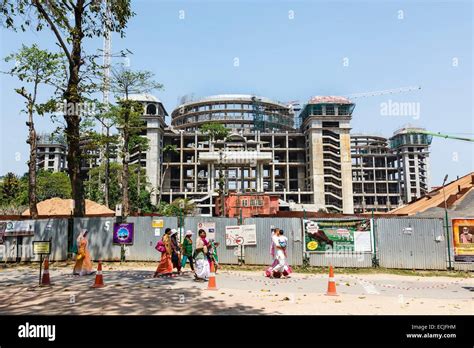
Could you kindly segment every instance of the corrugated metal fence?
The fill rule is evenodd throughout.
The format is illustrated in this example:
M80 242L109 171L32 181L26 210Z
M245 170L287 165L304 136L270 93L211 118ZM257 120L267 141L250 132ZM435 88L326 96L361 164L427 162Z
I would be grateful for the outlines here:
M245 246L245 263L253 265L270 265L273 261L270 254L271 242L271 231L272 227L277 227L283 230L288 239L288 248L287 246L288 261L290 265L301 265L303 258L303 241L302 224L301 219L297 218L246 218L243 224L255 224L257 232L257 246Z
M380 218L375 220L376 242L377 253L381 267L389 268L416 269L446 269L447 265L447 246L442 219L413 218L393 219Z
M1 246L0 251L1 261L16 261L17 257L22 261L39 261L39 255L34 255L32 246L34 241L47 240L51 240L51 260L60 261L67 259L67 235L68 219L42 219L34 221L35 225L34 227L35 235L33 236L15 237L9 237L5 238L5 243Z
M114 218L74 218L74 241L82 229L87 229L89 232L89 248L91 256L94 260L101 259L105 261L120 261L121 247L113 244L112 234L113 230ZM127 222L134 223L134 244L126 247L126 259L133 261L156 261L160 259L160 253L155 250L155 245L161 237L166 227L177 228L177 217L160 217L159 219L164 221L164 228L160 229L160 236L155 236L154 228L152 228L152 217L128 217Z
M446 235L442 219L432 218L376 218L373 226L376 256L381 267L408 269L438 269L443 270L447 268L447 248ZM0 260L5 261L15 261L18 253L22 261L37 261L39 257L32 255L32 242L36 240L52 240L51 260L57 261L66 260L73 241L81 229L89 230L89 249L94 260L101 259L107 261L120 260L120 246L113 245L112 234L115 218L96 217L98 218L73 218L68 234L68 219L51 219L35 220L35 237L7 237L4 245L0 246ZM312 253L304 254L304 237L302 219L298 218L246 218L243 224L255 224L257 232L257 246L245 246L244 255L245 263L251 265L269 265L272 261L270 254L271 237L270 232L272 227L278 227L284 230L289 241L288 248L289 264L294 265L302 265L305 258L310 266L326 266L331 264L337 267L371 267L374 256L372 252L343 254L333 253ZM127 220L134 223L134 244L126 248L126 259L132 261L158 261L161 257L154 247L163 234L165 227L177 228L178 221L177 217L131 217ZM200 217L185 217L183 228L193 230L195 240L199 222L216 222L216 239L220 244L218 249L219 261L224 264L238 264L238 258L235 247L227 247L225 241L225 226L239 224L236 218ZM452 264L455 269L474 270L474 263L455 263L451 252ZM152 220L163 220L165 226L160 229L160 235L155 235L155 229L152 225ZM17 242L22 243L18 248Z
M220 246L218 248L218 254L219 262L225 264L238 264L238 256L234 252L236 247L227 247L225 242L225 226L232 226L238 224L238 220L235 218L204 217L186 217L184 220L184 230L191 230L194 232L193 239L194 243L197 236L198 224L202 222L216 222L216 242L220 243Z

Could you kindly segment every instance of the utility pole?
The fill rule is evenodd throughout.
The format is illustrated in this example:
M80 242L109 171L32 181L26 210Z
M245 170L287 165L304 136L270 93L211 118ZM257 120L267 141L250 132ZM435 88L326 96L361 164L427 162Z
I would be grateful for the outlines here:
M450 239L448 217L447 203L445 193L445 184L448 178L448 175L446 174L443 181L443 185L442 187L444 204L445 216L446 236L447 240L448 256L448 270L451 270L451 256L450 243Z

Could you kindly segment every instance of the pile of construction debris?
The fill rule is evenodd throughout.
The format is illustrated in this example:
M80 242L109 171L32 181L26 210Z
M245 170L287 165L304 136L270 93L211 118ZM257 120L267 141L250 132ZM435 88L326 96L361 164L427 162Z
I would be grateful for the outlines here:
M71 216L73 211L74 201L70 199L52 198L38 203L37 206L39 216ZM85 215L88 216L100 215L101 216L105 215L114 214L114 211L110 209L105 206L90 200L86 199L85 202ZM29 208L22 213L22 216L30 216Z

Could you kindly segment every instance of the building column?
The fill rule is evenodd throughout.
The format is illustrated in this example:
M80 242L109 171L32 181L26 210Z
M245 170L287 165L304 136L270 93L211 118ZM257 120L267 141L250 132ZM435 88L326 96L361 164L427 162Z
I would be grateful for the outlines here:
M184 190L184 171L183 167L184 155L184 137L183 133L184 133L181 129L180 134L180 182L179 186L180 188L180 192L183 192Z
M198 149L197 151L198 145L198 140L197 131L195 134L194 148L195 146L194 153L194 192L198 192L198 164L197 166L198 160Z

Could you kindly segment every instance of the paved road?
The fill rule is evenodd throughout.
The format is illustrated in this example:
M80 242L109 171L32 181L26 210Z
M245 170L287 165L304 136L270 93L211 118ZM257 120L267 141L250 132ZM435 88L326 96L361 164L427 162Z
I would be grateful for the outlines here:
M99 289L90 289L94 281L94 276L77 277L70 274L70 269L63 268L50 270L53 287L38 288L38 269L8 269L0 271L0 314L212 314L398 314L474 314L473 301L474 282L472 278L420 277L379 274L361 275L336 274L338 297L328 297L324 295L327 287L327 275L294 274L290 279L270 279L263 277L263 272L221 271L217 274L218 291L206 290L208 284L194 282L190 272L174 278L152 278L153 267L142 267L138 269L120 269L114 266L104 272L106 287Z

